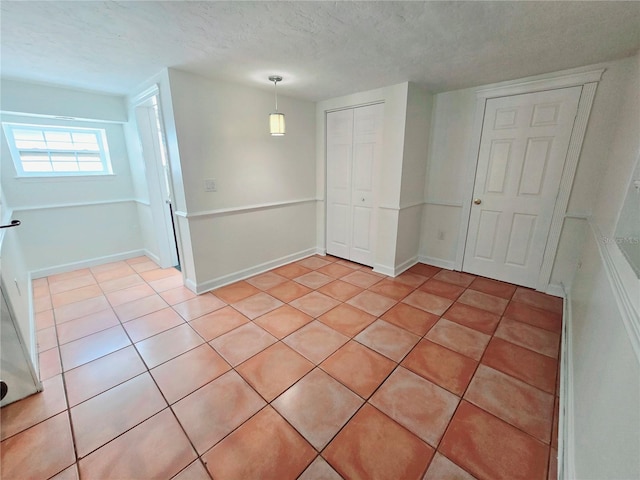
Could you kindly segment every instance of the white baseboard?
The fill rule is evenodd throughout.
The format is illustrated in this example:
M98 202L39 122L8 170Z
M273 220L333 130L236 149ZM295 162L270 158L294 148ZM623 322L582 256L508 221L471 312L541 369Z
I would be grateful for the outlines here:
M143 249L139 249L121 253L93 258L76 262L68 263L31 271L30 274L32 279L35 279L57 274L64 273L84 268L87 268L107 263L125 260L139 256L149 255L149 252ZM154 256L149 257L155 261Z
M393 267L383 265L379 264L376 264L373 270L374 272L386 275L392 277L396 277L413 266L419 261L417 256L411 258L400 264Z
M450 270L455 270L455 262L451 260L446 260L438 258L420 255L417 260L421 263L424 263L433 266Z
M561 350L559 414L558 424L558 479L575 479L575 432L573 412L574 406L573 354L572 341L572 314L571 295L570 290L564 294L563 311L563 326Z
M242 270L210 280L196 284L196 283L188 279L185 282L185 286L195 293L200 294L205 293L224 286L253 276L313 255L318 254L318 250L314 247L309 249L279 258L247 269Z
M396 276L395 275L395 271L393 267L380 264L375 264L373 268L373 271L380 274L392 277Z
M143 255L147 256L150 259L157 264L160 265L160 258L156 255L151 252L147 249L144 249L144 251ZM130 257L133 258L135 257Z
M326 248L324 248L316 247L315 252L315 254L323 256L326 256Z
M545 292L546 294L562 298L566 297L565 296L565 291L561 284L549 284L546 289Z

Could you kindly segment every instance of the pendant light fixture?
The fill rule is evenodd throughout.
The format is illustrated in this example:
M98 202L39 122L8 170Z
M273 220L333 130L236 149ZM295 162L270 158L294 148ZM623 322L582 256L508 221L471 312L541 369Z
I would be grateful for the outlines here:
M275 99L275 112L269 114L270 135L274 136L283 136L285 133L285 115L278 112L277 93L277 83L282 80L282 76L274 76L276 75L267 77L274 83Z

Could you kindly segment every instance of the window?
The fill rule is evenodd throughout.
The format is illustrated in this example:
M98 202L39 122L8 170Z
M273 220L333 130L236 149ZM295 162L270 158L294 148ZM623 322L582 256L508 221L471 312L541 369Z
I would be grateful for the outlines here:
M107 175L112 173L105 131L101 129L34 125L26 124L3 123L4 130L18 175L23 177L32 176L64 176Z

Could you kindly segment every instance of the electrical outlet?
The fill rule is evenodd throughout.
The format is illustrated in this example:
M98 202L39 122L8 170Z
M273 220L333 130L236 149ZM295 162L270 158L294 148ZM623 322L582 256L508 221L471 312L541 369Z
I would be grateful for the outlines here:
M439 230L437 234L437 239L440 240L444 240L445 236L445 232L441 230Z
M215 192L217 191L216 180L214 179L205 179L204 182L204 188L205 192Z

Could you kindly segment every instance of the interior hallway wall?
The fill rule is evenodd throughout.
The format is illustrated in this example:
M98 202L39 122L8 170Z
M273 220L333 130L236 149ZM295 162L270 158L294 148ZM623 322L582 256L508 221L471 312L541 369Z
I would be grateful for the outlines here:
M575 479L607 479L640 478L640 282L612 240L632 175L640 157L640 53L634 57L622 62L629 75L626 82L619 87L619 95L622 100L613 121L614 134L601 158L597 183L591 193L593 214L585 231L585 246L580 256L581 267L577 270L570 297L572 314L568 326L572 369L568 373L573 400L570 413L575 427L570 433L571 457L567 460L575 469Z
M284 137L271 137L268 130L268 114L274 110L274 95L266 77L264 90L221 81L215 81L170 68L167 73L168 84L161 93L164 99L168 85L172 112L162 103L173 171L179 163L179 172L174 172L173 180L177 203L179 229L185 256L192 255L192 266L185 271L187 285L199 293L316 252L315 131L315 105L310 102L288 98L286 94L286 77L279 86L278 107L286 116L287 131ZM204 179L215 180L216 192L205 192Z

